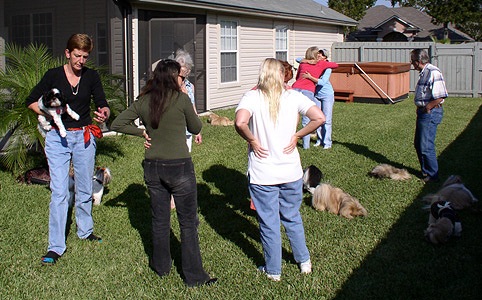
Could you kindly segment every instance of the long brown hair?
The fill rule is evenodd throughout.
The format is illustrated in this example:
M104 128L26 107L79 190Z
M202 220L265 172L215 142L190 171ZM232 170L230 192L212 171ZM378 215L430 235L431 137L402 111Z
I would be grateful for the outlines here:
M150 119L152 128L157 129L159 125L160 119L164 112L165 112L171 98L177 96L181 93L181 89L178 83L177 77L179 76L180 69L181 67L179 63L171 59L166 59L159 62L153 72L152 78L148 80L147 84L142 90L138 97L148 94L150 94L150 101L149 105L150 109Z

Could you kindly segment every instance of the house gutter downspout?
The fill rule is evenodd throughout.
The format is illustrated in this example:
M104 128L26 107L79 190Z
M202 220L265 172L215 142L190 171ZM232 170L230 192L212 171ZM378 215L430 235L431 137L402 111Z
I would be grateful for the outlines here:
M124 61L125 83L125 89L127 98L126 101L126 105L129 106L130 104L130 99L134 99L133 90L133 84L132 80L133 76L133 71L132 36L132 8L131 4L129 0L113 0L114 4L118 6L122 14L123 21L122 22L123 32L124 54Z

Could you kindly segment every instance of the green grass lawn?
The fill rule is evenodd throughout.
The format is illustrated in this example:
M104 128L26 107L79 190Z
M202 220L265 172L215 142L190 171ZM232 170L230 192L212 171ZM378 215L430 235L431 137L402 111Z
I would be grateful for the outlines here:
M67 240L68 250L54 267L43 267L39 259L46 252L48 233L49 190L45 186L20 184L8 173L0 170L0 299L479 299L482 294L482 214L465 211L460 213L463 228L462 237L443 246L433 246L424 240L423 234L428 218L428 212L422 210L421 198L426 194L435 192L441 183L424 185L418 178L419 168L412 142L415 123L415 109L411 98L393 105L354 103L334 103L333 148L328 150L313 147L308 150L299 149L303 166L314 164L323 171L326 181L357 197L368 212L367 217L350 220L310 208L310 195L306 193L301 210L313 266L313 274L302 276L292 257L287 239L283 235L283 272L281 282L272 282L256 271L256 266L264 263L255 213L250 210L246 178L246 144L236 133L233 127L211 127L203 117L203 144L193 146L192 154L198 182L201 251L205 269L220 281L214 286L187 289L180 277L180 237L176 214L172 213L172 242L174 265L170 275L161 279L148 266L151 249L150 205L141 167L143 156L143 139L127 136L111 136L101 139L98 144L97 165L108 166L114 178L99 206L94 207L95 232L104 239L101 244L78 240L74 222ZM446 102L444 119L438 130L437 145L442 180L452 174L459 174L478 198L482 198L482 98L449 98ZM380 162L407 169L414 176L410 181L400 182L372 179L366 174ZM216 112L233 120L234 108Z

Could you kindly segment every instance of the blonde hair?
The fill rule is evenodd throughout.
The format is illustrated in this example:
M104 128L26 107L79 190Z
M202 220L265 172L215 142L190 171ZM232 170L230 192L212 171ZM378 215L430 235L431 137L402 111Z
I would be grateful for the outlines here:
M266 58L263 62L260 68L260 71L258 83L258 90L264 95L265 101L267 101L269 108L270 117L274 124L276 125L280 106L280 98L284 90L284 68L282 64L279 60L272 58Z
M317 57L317 53L318 55L319 48L315 46L312 46L307 49L305 53L305 59L311 60L315 60Z

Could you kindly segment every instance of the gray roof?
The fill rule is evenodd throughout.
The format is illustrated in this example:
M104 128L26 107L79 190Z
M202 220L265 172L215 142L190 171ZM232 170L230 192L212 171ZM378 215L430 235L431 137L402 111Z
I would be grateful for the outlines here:
M156 0L131 0L132 3L138 2L159 3L159 4L199 8L214 11L223 11L233 13L248 15L258 15L274 17L283 19L300 20L311 22L349 26L356 26L356 21L334 10L320 4L312 0L213 0Z
M365 16L359 22L357 29L358 30L350 35L355 38L359 35L363 35L367 36L371 33L376 33L377 29L382 26L388 21L395 18L399 21L419 30L416 40L431 40L429 36L434 36L438 39L443 39L443 25L439 24L440 25L431 24L432 17L424 12L412 7L398 7L394 8L380 5L369 8L366 12ZM449 24L449 38L453 41L468 41L473 40L470 36L456 29Z

